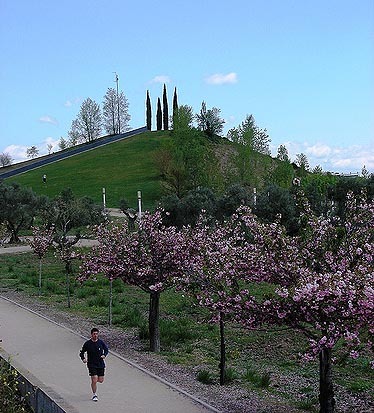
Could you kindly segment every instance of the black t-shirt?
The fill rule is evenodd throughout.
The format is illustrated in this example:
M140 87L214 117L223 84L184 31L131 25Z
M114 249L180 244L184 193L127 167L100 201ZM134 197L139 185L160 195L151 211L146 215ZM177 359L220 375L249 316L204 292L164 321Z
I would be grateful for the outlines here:
M82 360L85 358L83 354L87 353L87 364L89 367L100 368L104 368L105 366L104 360L101 357L102 355L107 356L108 352L108 348L106 344L100 339L95 342L90 339L84 343L79 355Z

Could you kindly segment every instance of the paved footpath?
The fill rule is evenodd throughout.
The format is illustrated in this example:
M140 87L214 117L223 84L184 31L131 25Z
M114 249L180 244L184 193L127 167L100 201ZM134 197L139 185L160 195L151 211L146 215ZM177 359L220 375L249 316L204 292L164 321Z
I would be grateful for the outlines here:
M106 360L107 370L104 384L98 384L99 402L95 403L91 399L90 380L88 376L86 365L81 362L78 355L80 349L85 339L76 333L44 317L0 296L0 352L4 355L10 355L11 364L53 398L69 413L208 413L216 410L194 398L182 392L153 375L140 368L115 353L110 352Z

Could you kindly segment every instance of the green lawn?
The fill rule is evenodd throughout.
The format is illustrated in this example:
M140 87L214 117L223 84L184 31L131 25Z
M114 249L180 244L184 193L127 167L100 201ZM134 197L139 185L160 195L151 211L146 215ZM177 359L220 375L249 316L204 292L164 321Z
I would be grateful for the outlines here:
M8 182L14 181L24 186L30 187L39 195L43 194L52 197L58 194L62 189L70 187L76 196L89 196L97 203L102 203L102 188L106 188L106 207L118 207L120 198L127 198L133 208L137 208L137 191L142 190L143 209L150 209L154 207L156 202L161 196L161 189L159 179L159 174L154 161L155 153L163 140L168 138L168 132L147 132L142 134L80 154L8 179ZM42 183L42 174L47 174L47 184Z
M260 397L278 396L291 406L296 406L302 410L314 412L318 411L318 361L306 364L300 362L297 355L304 350L305 338L294 331L246 331L235 325L227 324L226 332L227 350L227 364L230 376L245 389L258 392ZM30 253L17 255L2 255L0 261L0 292L9 289L20 291L63 311L68 311L90 318L94 324L103 325L108 324L109 281L100 276L81 285L71 278L71 309L67 308L64 268L51 251L43 261L42 274L42 296L38 298L38 259ZM161 356L170 362L186 366L200 372L201 377L218 382L219 347L219 332L217 326L206 322L206 313L189 298L175 291L168 291L161 294L160 305ZM113 286L114 295L113 308L113 322L119 329L136 329L140 337L144 338L144 348L147 347L147 329L148 295L136 287L127 286L121 280L115 280ZM374 384L374 380L367 356L354 360L345 357L341 349L337 348L335 352L334 380L338 394L338 405L343 406L348 393L359 399L370 398L370 391ZM75 262L74 269L77 276L79 262Z

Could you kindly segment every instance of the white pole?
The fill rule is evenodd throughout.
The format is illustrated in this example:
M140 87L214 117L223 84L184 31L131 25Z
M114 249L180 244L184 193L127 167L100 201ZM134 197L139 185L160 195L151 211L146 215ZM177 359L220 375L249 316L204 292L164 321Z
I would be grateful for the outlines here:
M256 208L257 202L257 197L256 188L253 188L253 197L254 205Z
M120 126L120 112L119 97L118 86L119 78L117 73L115 72L114 71L115 75L116 88L117 94L117 114L118 118L117 119L118 123L118 127L117 134L120 134L121 127Z
M141 219L142 212L141 197L141 192L140 189L137 193L138 201L138 216L140 222Z
M105 213L106 210L106 193L105 188L102 188L103 200L103 209Z

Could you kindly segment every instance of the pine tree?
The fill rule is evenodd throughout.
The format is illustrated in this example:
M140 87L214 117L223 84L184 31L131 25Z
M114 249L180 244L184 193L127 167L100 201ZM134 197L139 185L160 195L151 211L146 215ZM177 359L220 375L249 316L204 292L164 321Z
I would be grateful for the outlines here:
M163 94L163 120L164 130L168 130L168 106L167 97L166 86L164 83Z
M149 91L147 89L146 106L146 125L148 130L151 131L152 127L152 116L151 103L149 95Z
M157 112L156 116L157 124L157 131L162 130L162 114L161 103L160 98L158 98L157 107Z

